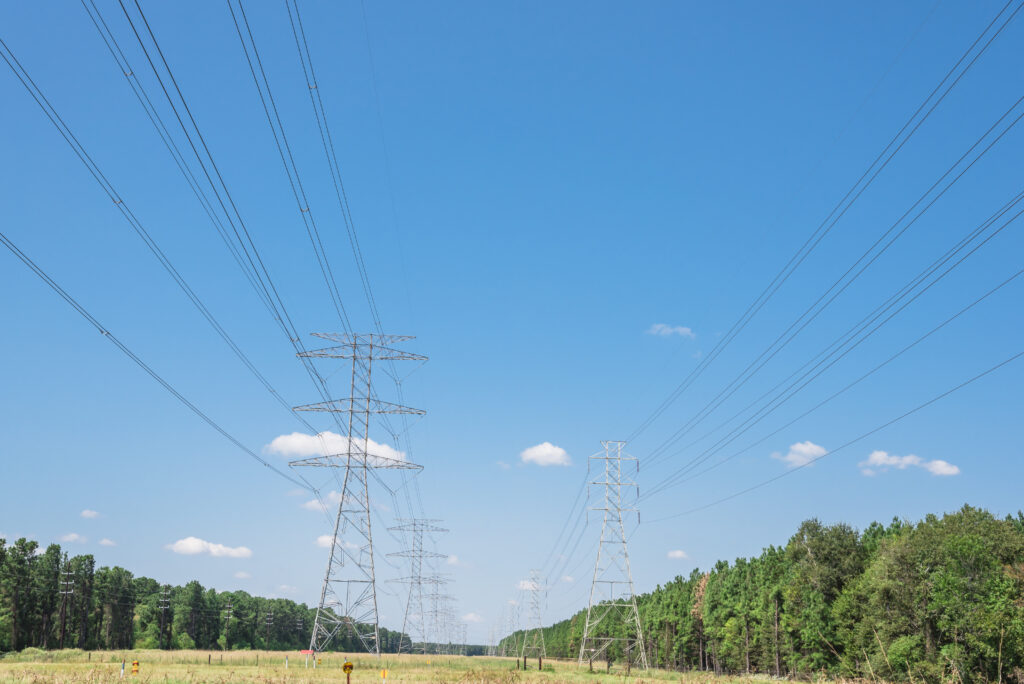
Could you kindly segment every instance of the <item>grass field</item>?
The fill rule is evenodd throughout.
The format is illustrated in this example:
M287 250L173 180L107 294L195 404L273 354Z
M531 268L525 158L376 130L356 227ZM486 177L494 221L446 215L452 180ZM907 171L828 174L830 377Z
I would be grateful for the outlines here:
M305 656L298 653L237 651L228 653L197 651L101 651L88 653L77 650L47 651L30 650L19 654L9 654L0 660L0 683L39 684L52 682L76 684L119 681L122 660L126 661L124 680L127 684L154 684L251 682L255 684L293 684L346 681L342 666L345 654L323 654L319 668L305 667ZM379 662L367 656L351 656L355 668L351 678L352 684L382 684L381 669L388 669L387 682L420 682L434 684L471 684L476 683L511 684L604 682L609 683L674 682L700 684L714 679L723 684L727 679L704 674L682 674L665 671L634 672L627 679L623 670L614 667L611 674L600 672L591 673L577 668L575 663L545 660L543 671L538 671L536 659L530 662L528 671L516 670L516 659L503 658L446 656L384 655ZM132 660L139 660L141 670L136 677L131 674Z

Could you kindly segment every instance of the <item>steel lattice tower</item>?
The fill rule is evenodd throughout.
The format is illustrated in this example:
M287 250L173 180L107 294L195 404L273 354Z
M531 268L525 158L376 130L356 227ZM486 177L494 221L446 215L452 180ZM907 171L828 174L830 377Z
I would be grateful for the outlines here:
M622 644L625 658L644 669L648 667L641 626L634 592L625 532L622 517L623 512L636 511L636 507L624 503L623 488L636 487L636 483L623 478L623 462L633 461L639 467L636 458L621 454L625 441L601 441L605 451L590 457L590 462L603 462L603 480L590 482L589 486L599 485L604 487L603 506L590 509L603 511L603 523L578 663L592 665L593 661L617 643ZM626 632L618 636L613 636L605 619L613 614L619 615Z
M529 584L531 617L532 625L529 630L524 634L522 646L520 652L520 657L534 656L540 658L546 657L543 629L542 614L542 594L544 589L541 583L540 570L532 570Z
M433 585L435 594L438 586L448 581L439 575L423 575L423 559L437 559L447 557L443 554L425 550L423 544L424 534L428 532L447 532L448 530L437 525L440 520L428 519L407 519L399 521L399 525L389 528L393 531L408 532L411 536L410 549L388 554L390 556L410 559L410 575L393 581L409 584L409 593L403 621L402 633L417 634L420 638L420 652L426 652L427 636L427 614L424 604L423 585ZM417 650L410 643L410 652ZM403 640L398 647L401 654Z
M314 467L335 469L341 485L327 565L309 647L316 653L323 652L341 628L345 627L358 638L368 652L379 657L380 649L368 471L379 468L417 469L421 467L406 461L369 453L369 430L371 415L388 414L410 414L421 415L426 412L379 400L372 390L373 361L423 360L427 357L393 349L392 345L415 338L410 336L363 334L313 333L318 337L334 342L336 346L299 353L301 357L321 359L345 359L351 362L350 397L298 407L294 410L329 412L347 436L345 449L340 453L290 461L290 467Z

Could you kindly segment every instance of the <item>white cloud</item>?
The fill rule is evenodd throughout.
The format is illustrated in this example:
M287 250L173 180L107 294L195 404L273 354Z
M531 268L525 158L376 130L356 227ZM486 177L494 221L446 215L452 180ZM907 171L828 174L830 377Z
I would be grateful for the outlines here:
M462 621L470 623L479 623L483 621L483 618L478 614L474 612L470 612L462 616Z
M565 583L572 583L576 580L571 576L567 575L565 575L561 577L561 581Z
M72 532L64 535L60 537L60 542L73 543L85 543L87 540L87 538L81 535Z
M186 555L208 554L215 557L247 558L252 556L252 551L248 548L243 546L235 547L229 547L222 544L212 543L196 537L191 536L179 540L165 547L176 553Z
M683 326L673 326L662 323L655 323L645 333L649 335L664 336L676 335L695 340L696 336L690 327Z
M80 512L80 517L88 519L94 519L99 517L100 513L94 510L89 509L85 509Z
M333 535L319 535L316 540L316 546L323 548L330 548L332 544L333 539Z
M507 470L511 468L510 464L506 462L498 460L496 463L499 468L503 470Z
M543 467L555 465L560 466L567 466L571 465L571 459L565 450L548 442L543 443L530 447L520 453L520 458L523 463L532 463Z
M264 452L292 458L344 454L350 450L348 437L330 431L326 431L313 435L297 432L276 437L268 444L264 446ZM373 464L373 457L381 457L394 460L405 461L405 453L393 448L389 445L376 442L369 438L367 445L367 451L370 456L369 462Z
M297 587L290 585L284 584L278 585L278 591L285 594L293 594L298 591Z
M116 546L116 542L108 538L103 538L98 542L102 546L111 547Z
M457 555L451 555L447 557L446 563L449 565L456 566L462 565Z
M886 472L891 468L899 470L904 470L911 467L919 467L937 476L952 476L960 473L959 467L940 459L928 461L912 454L905 456L900 456L877 450L871 453L868 459L857 464L864 476L873 476L880 472Z
M507 603L511 606L515 606L519 604L518 603L516 600L512 599L508 599Z
M810 441L806 441L796 443L791 445L787 454L783 455L777 452L771 455L773 458L785 461L791 467L801 467L809 464L828 453L825 448Z
M233 574L236 579L249 579L252 577L251 574L245 571L239 571Z
M516 586L517 589L525 591L531 591L539 589L539 585L535 582L531 580L520 580Z
M672 559L687 559L688 555L682 550L670 550L667 554L667 558Z

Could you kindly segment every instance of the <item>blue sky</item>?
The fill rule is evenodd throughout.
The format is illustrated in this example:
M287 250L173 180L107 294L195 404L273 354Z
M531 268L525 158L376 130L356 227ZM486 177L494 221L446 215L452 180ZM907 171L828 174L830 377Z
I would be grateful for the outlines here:
M431 357L404 382L406 402L429 412L412 427L410 458L426 467L416 480L425 513L451 529L435 546L458 561L442 564L474 641L483 642L532 568L548 563L547 622L584 607L598 528L591 524L580 542L555 543L601 439L625 439L712 349L1002 7L1001 3L576 3L367 3L365 24L358 2L300 4L365 259L385 329L418 337L407 348ZM159 579L314 600L322 577L324 523L292 485L268 472L188 412L5 251L0 256L0 431L0 534L52 541L77 534L67 547ZM1022 362L1011 364L912 416L765 488L690 515L654 522L742 490L868 431L1020 351L1023 280L1019 278L833 402L703 476L647 498L630 547L637 590L784 541L808 516L856 525L979 504L1003 515L1019 509ZM147 362L242 442L283 468L287 460L267 445L302 428L245 370L168 277L4 65L0 181L3 232ZM0 35L195 291L289 403L317 401L309 379L216 235L81 7L18 3L0 9ZM691 388L627 448L642 460L710 401L870 246L1023 92L1024 19L1014 19L798 270ZM338 327L226 7L215 2L142 5L298 329L310 332ZM1022 132L1014 127L833 304L679 445L701 437L785 378L1021 190ZM1013 223L877 333L734 444L736 450L781 427L1021 269L1022 227ZM245 6L353 325L369 330L371 321L340 220L283 3L252 2ZM171 116L119 7L104 0L98 5L152 97ZM717 433L638 473L642 494L718 439ZM523 461L523 451L546 442L565 451L562 466ZM398 627L400 589L383 583L382 623ZM375 523L382 530L405 504L382 494ZM192 544L203 553L180 554L167 547L189 536L245 553ZM381 554L396 550L397 540L379 532ZM383 578L405 574L382 561Z

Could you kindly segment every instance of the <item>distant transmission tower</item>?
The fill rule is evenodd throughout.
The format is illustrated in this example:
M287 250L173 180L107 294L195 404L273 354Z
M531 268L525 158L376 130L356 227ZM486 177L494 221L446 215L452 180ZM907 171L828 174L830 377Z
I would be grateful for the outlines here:
M67 554L64 554L63 561L64 569L61 573L62 577L59 593L61 597L60 612L59 622L60 620L59 648L63 649L64 645L66 630L67 604L70 598L73 594L74 587L73 574L68 564Z
M541 583L540 570L532 570L529 584L526 588L530 593L531 625L529 629L524 635L519 657L525 658L529 656L535 656L543 659L546 655L543 631L542 610L542 597L544 589Z
M519 609L518 602L510 601L508 605L508 620L507 624L508 636L503 643L500 656L505 657L511 656L518 657L519 651L518 638L516 634L519 628L519 621L518 617Z
M399 521L399 525L389 528L393 531L407 532L411 535L410 548L405 550L389 554L388 556L406 558L410 563L410 575L394 581L409 584L409 592L403 622L402 633L410 636L410 652L416 651L414 636L418 636L420 645L418 649L421 653L426 651L427 637L427 613L425 609L423 585L433 585L435 593L438 585L445 583L445 579L437 575L423 576L423 559L432 559L445 558L444 554L425 550L423 544L424 534L428 532L447 532L448 530L437 525L441 521L434 519L405 519ZM399 642L399 653L401 653L404 639Z
M633 461L638 466L636 458L622 455L623 441L601 441L605 452L590 457L591 462L603 462L603 479L588 484L604 486L603 506L590 509L603 511L603 523L578 663L590 665L614 644L621 644L624 656L630 665L635 664L646 670L648 665L634 591L622 514L637 508L623 503L623 487L636 487L636 483L623 478L623 461ZM615 634L608 616L619 614L625 633Z
M317 337L336 343L333 347L303 352L299 356L310 358L351 360L350 397L299 407L295 410L327 412L334 414L336 422L346 434L346 448L340 453L290 461L290 467L334 468L340 483L340 495L324 580L312 632L310 648L315 653L323 652L341 628L345 627L359 639L366 651L379 657L380 647L369 488L369 470L383 468L416 469L420 467L409 462L369 452L370 415L383 414L410 414L421 415L426 412L379 400L374 394L372 387L372 365L374 361L422 360L426 357L394 349L391 345L415 339L410 336L363 334L313 333Z

